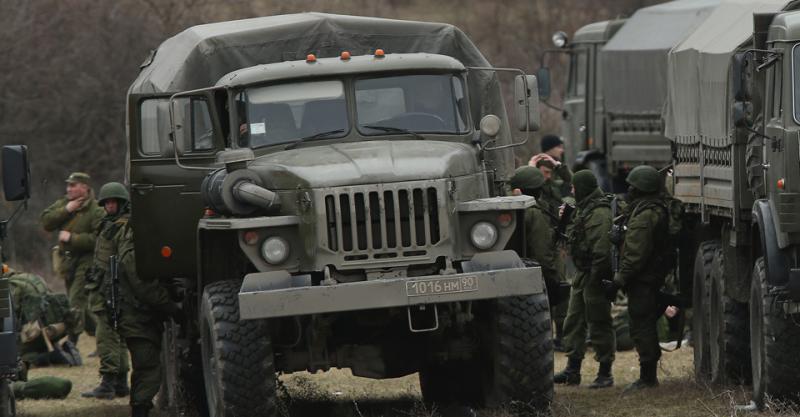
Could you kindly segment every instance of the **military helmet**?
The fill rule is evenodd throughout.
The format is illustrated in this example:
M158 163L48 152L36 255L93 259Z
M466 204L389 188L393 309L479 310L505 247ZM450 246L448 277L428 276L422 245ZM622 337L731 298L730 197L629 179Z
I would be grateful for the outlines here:
M545 178L541 171L537 168L529 166L522 166L517 168L514 174L511 178L509 182L513 188L526 189L536 189L541 187L545 182Z
M651 166L645 165L641 165L634 168L625 179L628 184L645 193L654 193L659 190L663 179L657 170Z
M120 200L122 200L126 202L130 200L129 194L127 190L123 184L116 182L111 182L103 185L100 190L98 198L98 203L100 206L104 205L105 200L113 198Z

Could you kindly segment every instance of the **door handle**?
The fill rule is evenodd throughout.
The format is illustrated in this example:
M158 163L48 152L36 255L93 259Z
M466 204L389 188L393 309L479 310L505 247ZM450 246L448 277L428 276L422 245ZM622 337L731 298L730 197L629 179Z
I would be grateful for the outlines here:
M139 195L143 195L148 193L154 190L156 185L152 184L131 184L131 189L137 192Z

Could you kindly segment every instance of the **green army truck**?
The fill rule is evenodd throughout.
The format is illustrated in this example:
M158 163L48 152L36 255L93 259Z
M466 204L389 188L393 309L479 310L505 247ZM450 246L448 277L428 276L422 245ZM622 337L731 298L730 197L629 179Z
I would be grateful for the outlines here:
M514 117L509 122L503 102L499 75L460 29L444 24L307 13L195 26L167 40L147 58L128 93L128 166L138 274L167 283L182 303L185 320L166 329L166 379L162 396L170 407L180 407L198 379L209 416L276 414L276 373L350 368L355 376L389 379L418 372L423 396L427 402L494 406L513 402L540 411L551 401L553 360L548 302L539 266L517 256L525 251L524 211L536 202L525 196L506 196L505 182L513 171L511 149L538 126L536 77L514 70ZM511 128L524 132L513 140Z
M16 415L16 403L10 383L18 378L20 371L17 343L16 325L10 289L7 279L0 277L0 417L12 417ZM3 147L0 156L2 167L2 181L5 200L10 202L15 201L25 200L29 197L30 171L27 156L27 147L20 145L8 145ZM3 250L3 242L7 235L8 226L14 218L26 204L21 204L8 219L0 219L0 266L4 265L5 259L5 254Z
M657 166L672 163L674 172L666 179L676 197L683 201L687 211L685 226L687 235L680 247L679 271L681 294L692 297L693 315L694 363L697 378L717 382L752 383L755 402L762 407L767 396L796 398L800 392L800 245L800 94L797 89L800 60L800 1L747 1L724 0L695 2L677 1L639 10L611 37L602 50L615 65L601 68L606 119L605 151L615 153L613 108L626 108L651 120L651 127L631 123L622 133L631 137L651 132L650 150L663 147L672 157L641 150L638 162ZM636 49L655 41L650 38L674 28L685 28L656 54L636 53ZM665 148L658 138L669 140Z

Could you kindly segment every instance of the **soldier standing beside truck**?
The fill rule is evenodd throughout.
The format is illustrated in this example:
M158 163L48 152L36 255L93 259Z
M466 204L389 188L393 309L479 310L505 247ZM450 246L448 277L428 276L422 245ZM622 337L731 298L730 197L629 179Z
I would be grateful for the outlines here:
M98 205L102 206L107 214L102 221L95 245L93 264L87 278L88 301L91 312L97 317L96 336L97 352L100 359L100 369L101 383L91 391L81 393L82 397L105 399L111 399L128 395L130 391L127 381L129 365L126 345L112 324L106 305L109 282L106 278L110 271L109 259L115 253L114 238L120 229L126 227L129 219L129 194L121 183L112 182L104 185L101 189L98 198Z
M659 311L659 291L663 285L670 268L665 263L662 255L669 252L668 241L668 214L659 200L663 179L655 168L648 166L638 166L627 176L627 181L630 186L628 194L629 203L625 234L620 255L619 270L615 273L613 283L616 288L622 288L627 294L630 319L630 332L640 361L640 378L625 388L628 391L657 386L657 365L661 355L656 323L665 310Z
M610 203L607 196L599 189L596 177L588 170L583 170L576 173L573 178L573 188L577 206L570 225L568 237L570 253L577 270L576 276L573 280L567 316L564 324L565 338L565 348L569 362L565 370L555 375L554 382L570 385L579 385L581 380L580 373L581 363L585 354L587 326L592 346L595 351L595 359L601 364L596 378L589 388L604 388L613 386L614 381L611 370L615 355L616 345L611 313L611 303L606 298L601 284L602 280L611 276L610 250L612 246L607 233L611 225Z
M97 204L90 186L90 178L88 174L74 171L66 180L66 195L44 210L41 215L41 222L45 230L49 232L58 231L58 248L55 257L59 275L66 285L71 306L78 309L81 319L70 338L73 343L77 343L78 336L85 329L93 331L93 319L87 311L88 295L86 289L86 274L91 264L95 241L96 232L105 213Z

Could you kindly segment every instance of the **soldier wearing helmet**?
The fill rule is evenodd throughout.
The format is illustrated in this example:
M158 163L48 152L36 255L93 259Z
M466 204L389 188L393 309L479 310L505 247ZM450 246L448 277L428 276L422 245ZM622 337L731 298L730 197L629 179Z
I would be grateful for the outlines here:
M103 296L105 325L113 332L112 316L117 319L117 332L121 339L120 345L124 351L124 345L130 352L132 367L130 397L133 417L147 416L152 406L152 401L161 384L161 370L160 355L163 321L178 314L179 306L171 300L167 290L156 280L143 279L136 274L132 229L129 224L129 193L122 184L111 182L101 188L99 200L108 213L98 237L94 263L95 277L98 286L95 292ZM123 395L127 387L127 362L111 376L102 375L101 385L94 390L107 398L110 392L117 396ZM118 298L114 301L118 306L113 316L110 307L111 285L115 285ZM110 274L110 257L115 255L118 282L114 283ZM115 347L114 354L119 351Z
M547 203L540 199L546 182L542 172L537 168L530 166L518 167L508 184L514 189L518 189L521 194L531 196L537 199L537 204L528 210L525 217L526 253L524 257L538 262L542 269L542 273L549 290L551 308L559 304L556 290L564 280L564 266L555 243L554 230L554 225L557 221Z
M91 334L94 330L94 320L87 309L88 295L86 288L86 274L92 262L92 252L94 248L96 233L105 212L98 206L91 188L89 174L74 171L66 180L66 195L55 202L41 213L41 222L44 229L49 232L58 232L58 244L53 250L54 268L66 285L70 306L77 309L81 319L69 336L71 341L77 345L78 336L86 328Z
M640 361L640 378L626 388L626 390L636 390L658 385L657 372L657 365L661 355L657 330L657 321L661 314L654 306L659 305L659 292L665 281L667 270L660 262L659 254L667 250L664 246L667 240L668 214L660 203L664 180L661 175L655 168L648 166L638 166L631 171L626 180L629 185L626 230L620 253L619 268L614 277L614 287L626 290L629 302L630 330Z
M99 372L102 380L93 390L81 393L81 397L104 399L127 396L130 391L127 381L127 376L129 368L127 348L117 331L112 326L108 318L109 313L106 309L106 294L108 287L106 280L110 267L109 258L116 253L114 240L119 231L127 224L129 216L129 195L123 184L113 182L105 184L100 190L98 205L104 208L106 214L101 223L94 250L94 260L87 278L88 301L89 308L97 318L96 335L97 352L100 362Z

